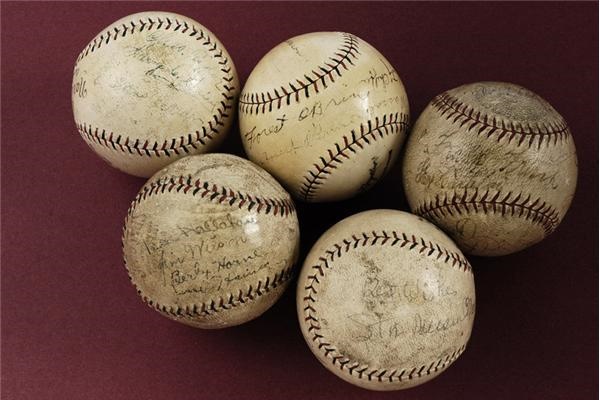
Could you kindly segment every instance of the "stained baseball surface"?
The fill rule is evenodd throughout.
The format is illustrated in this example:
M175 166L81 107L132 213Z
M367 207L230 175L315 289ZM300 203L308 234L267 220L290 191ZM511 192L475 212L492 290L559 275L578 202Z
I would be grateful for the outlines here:
M239 118L242 141L248 157L274 175L298 199L310 202L336 201L351 197L370 188L386 173L396 158L403 142L409 118L409 108L405 89L395 69L375 48L352 34L337 32L317 32L294 37L278 45L263 57L250 75L240 95Z
M298 255L299 235L298 221L291 197L270 175L247 160L228 154L208 154L187 157L177 161L155 174L142 188L130 206L123 233L123 250L125 263L131 279L144 301L162 314L177 321L200 328L220 328L240 324L259 316L279 298L288 284Z
M575 191L577 176L577 159L573 139L565 121L551 105L533 92L514 84L494 82L482 82L461 86L437 96L425 109L414 126L408 140L403 165L403 181L406 195L412 211L428 219L447 232L465 252L477 255L492 256L510 254L537 243L556 229L569 207Z
M437 376L461 355L470 337L475 311L475 295L473 274L470 265L453 242L440 230L418 216L395 210L373 210L360 213L343 220L328 230L315 244L305 260L298 282L297 293L298 316L303 334L311 350L324 366L342 379L361 387L374 390L397 390L419 385Z
M213 151L223 139L230 127L239 90L238 76L230 56L216 36L198 22L178 14L163 12L143 12L125 17L110 25L95 37L78 56L74 69L72 92L72 103L75 122L82 137L91 148L111 165L123 171L137 176L148 177L166 165L186 155Z

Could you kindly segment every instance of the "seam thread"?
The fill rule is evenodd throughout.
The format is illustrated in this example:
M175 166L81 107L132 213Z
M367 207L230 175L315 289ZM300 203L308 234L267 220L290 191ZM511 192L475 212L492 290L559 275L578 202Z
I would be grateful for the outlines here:
M445 356L428 364L411 368L395 369L391 370L374 368L352 360L343 354L321 334L321 327L315 306L317 302L317 287L320 283L320 279L325 276L325 272L333 267L329 264L350 250L362 246L384 245L405 247L409 250L435 257L436 260L443 259L445 263L451 262L453 267L472 274L472 269L468 261L460 255L422 238L393 231L355 233L351 238L335 244L320 257L318 263L311 267L312 275L307 276L304 288L306 294L303 299L304 305L304 323L308 325L308 332L312 335L311 339L333 364L346 371L352 376L356 376L360 379L376 380L382 382L405 381L425 376L443 369L459 357L466 348L466 343Z
M286 199L266 198L243 193L198 179L194 180L191 175L186 176L181 176L163 177L153 182L147 184L142 188L133 201L128 211L129 217L139 203L154 195L167 192L174 192L205 198L212 202L221 204L225 203L232 207L236 206L240 209L244 208L250 211L254 210L259 213L267 214L271 214L275 216L286 217L295 211L295 207L291 199Z
M352 129L349 135L342 135L343 144L335 142L333 148L327 149L327 155L318 157L320 162L313 164L313 168L306 173L299 190L299 196L307 202L314 199L319 189L325 182L327 175L331 175L334 170L346 159L350 158L349 153L356 154L357 151L363 149L365 145L370 145L371 141L377 141L378 138L382 138L391 134L400 134L405 132L408 126L409 115L402 113L397 113L393 114L385 115L382 118L376 117L375 120L369 120L365 123L360 125L359 131Z
M223 55L223 49L218 47L217 42L207 33L193 25L189 25L186 21L180 21L175 18L152 18L147 18L116 26L112 30L108 30L95 37L78 56L76 64L91 53L118 39L138 32L163 29L176 31L194 38L201 42L202 46L207 46L208 50L217 61L220 71L224 73L221 95L223 97L217 110L209 119L206 125L192 133L187 133L179 137L168 139L161 143L154 141L135 139L82 122L76 122L77 128L83 139L117 151L144 156L170 157L174 154L178 155L189 152L190 148L197 149L199 145L204 145L219 133L218 127L225 128L224 120L229 117L235 97L232 93L236 90L233 84L234 78L231 74L232 68L229 64L228 58Z
M278 110L284 105L290 105L293 97L296 103L300 101L300 95L303 93L306 99L310 98L312 89L315 95L319 93L319 82L322 86L322 90L327 89L328 83L334 83L337 78L342 76L342 69L347 70L354 65L353 59L356 59L360 53L358 43L358 39L353 35L346 33L342 33L343 39L342 44L327 61L311 70L312 75L306 74L285 85L279 86L281 88L266 92L241 93L239 103L239 111L242 113L254 114L272 112L274 107Z
M232 309L248 303L286 283L290 280L293 274L293 267L289 267L276 273L272 276L267 277L265 280L259 280L255 286L251 285L245 290L240 289L236 294L231 293L225 296L220 296L217 300L213 300L199 304L190 304L185 306L173 305L164 305L150 299L137 287L130 273L126 260L124 262L129 278L135 287L138 294L145 303L150 307L170 317L184 317L193 318L210 316L216 313Z
M223 109L218 109L219 116L213 115L213 121L208 121L208 124L195 132L184 135L177 138L167 139L161 143L154 141L135 139L108 131L82 123L77 123L77 128L81 136L91 142L96 143L107 148L131 154L150 157L154 156L159 157L164 156L169 157L173 155L179 155L190 152L191 148L196 149L201 145L205 145L208 141L212 140L214 136L219 134L218 126L224 127L223 118L230 116L223 112L231 108L231 105L226 105L222 102Z
M524 143L529 147L534 146L537 139L537 148L539 149L544 142L548 145L553 142L554 145L570 136L570 131L565 121L561 118L555 121L538 123L523 123L504 120L495 116L492 117L485 113L477 110L473 107L464 103L456 97L455 97L446 92L436 96L432 102L433 107L440 111L442 116L454 123L459 123L461 127L467 125L468 132L475 130L478 135L483 134L488 138L494 135L498 142L504 137L508 138L508 144L515 139L518 147Z
M446 216L462 215L475 212L492 213L498 213L503 216L508 214L522 218L542 227L546 235L552 233L559 224L559 212L539 197L533 200L531 194L526 196L522 193L515 194L511 191L503 195L500 190L493 194L488 190L480 194L477 188L470 196L466 188L462 194L455 192L451 194L436 195L434 200L425 201L415 209L415 213L427 217L440 218Z

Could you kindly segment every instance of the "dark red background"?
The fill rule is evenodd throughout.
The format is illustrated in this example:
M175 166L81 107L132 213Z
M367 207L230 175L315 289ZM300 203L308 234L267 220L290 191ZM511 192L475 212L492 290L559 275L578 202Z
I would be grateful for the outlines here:
M2 3L2 17L2 395L2 399L268 399L389 398L408 399L597 399L598 355L598 188L598 3L459 3L293 3L167 3ZM121 260L120 233L127 206L144 181L113 170L87 148L75 129L70 105L72 68L77 54L101 29L124 15L150 9L173 11L194 18L214 32L229 49L243 83L255 63L272 47L291 36L311 31L332 30L350 31L377 47L397 69L409 94L413 121L434 95L461 84L481 80L511 81L526 86L546 98L566 117L575 138L580 162L578 189L571 209L557 231L540 244L514 255L497 258L471 258L476 274L477 314L471 342L463 356L436 380L409 391L390 393L369 392L349 385L325 370L312 355L301 336L296 318L293 287L267 314L243 326L219 331L201 331L174 323L142 304L128 280ZM300 205L303 255L324 230L347 215L371 208L407 209L400 185L399 162L386 179L363 197L332 205ZM236 125L222 150L242 154Z

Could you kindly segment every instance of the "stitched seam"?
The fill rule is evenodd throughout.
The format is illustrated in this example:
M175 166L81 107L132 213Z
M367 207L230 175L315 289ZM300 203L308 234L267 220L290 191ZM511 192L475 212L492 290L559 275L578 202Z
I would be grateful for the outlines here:
M171 192L175 192L204 198L214 203L227 204L232 207L236 206L240 209L244 208L250 211L254 210L258 213L269 214L276 216L285 217L295 212L295 207L291 199L280 199L259 197L237 191L198 179L194 180L191 175L186 176L181 176L163 177L156 181L147 184L142 188L133 201L128 211L128 216L130 216L138 204L150 197L160 193Z
M411 368L395 369L390 370L374 368L352 360L340 352L321 332L321 327L315 306L317 302L317 287L320 283L320 279L325 276L326 271L332 268L331 264L336 259L353 249L366 246L384 245L405 247L411 251L416 251L429 257L433 256L437 260L443 259L444 263L451 262L453 267L468 273L473 273L468 261L457 253L450 251L422 238L393 231L355 233L352 237L335 244L320 257L318 263L311 267L312 275L308 275L304 289L306 294L303 299L304 323L308 325L308 333L312 335L311 339L332 363L353 376L371 381L389 382L400 381L405 381L429 375L445 368L463 353L466 347L466 343L444 357L427 364Z
M177 138L167 139L161 144L155 141L151 142L148 140L132 139L126 136L92 126L85 123L77 123L77 128L81 136L89 142L95 143L106 148L131 154L150 157L154 156L159 157L164 156L169 157L176 155L189 154L192 149L196 149L201 145L206 145L208 141L212 140L214 136L219 134L217 127L225 125L222 118L230 116L224 113L222 109L218 109L219 117L213 115L213 121L208 121L208 127L204 126L198 131ZM232 108L229 104L226 108Z
M536 140L538 150L544 142L548 145L552 142L555 146L559 140L562 141L570 136L570 131L566 123L562 118L556 121L537 123L523 123L511 121L507 121L495 116L490 116L481 111L475 110L475 108L462 102L457 98L446 92L438 96L432 101L432 105L448 120L450 120L454 123L459 123L461 127L467 125L467 131L476 131L477 135L484 134L488 138L494 135L498 142L503 138L508 138L508 143L515 140L518 146L524 143L529 147L536 145Z
M76 122L77 128L81 136L86 140L103 146L112 150L145 156L164 156L169 157L174 154L179 155L190 152L190 148L197 149L199 145L204 145L219 133L218 127L225 128L224 120L229 117L236 96L230 94L235 91L235 86L231 86L234 78L231 74L232 68L229 64L228 58L223 55L223 49L217 47L217 43L204 31L184 21L168 17L162 18L158 17L154 19L149 17L135 21L130 21L129 25L124 23L120 26L104 32L94 38L78 56L76 64L91 53L117 39L138 32L149 31L153 28L176 31L194 38L204 46L208 46L208 50L217 61L220 71L224 73L220 105L215 114L210 117L206 125L192 133L187 133L171 139L166 139L163 143L146 141L131 138L122 134L95 127L85 122Z
M138 289L138 293L147 304L158 311L174 317L187 317L194 318L200 316L209 316L219 312L226 311L244 305L257 299L257 298L274 290L291 279L292 275L292 266L276 273L272 276L265 278L265 280L259 280L255 287L251 285L245 290L240 290L235 294L230 293L224 297L219 297L217 301L213 300L203 303L199 305L195 304L188 305L184 307L178 306L169 306L161 305L147 298Z
M220 312L244 305L288 282L292 278L293 265L276 273L272 276L267 277L263 280L259 280L255 286L251 285L245 290L240 289L236 294L230 293L225 296L221 296L216 300L212 300L199 304L190 304L185 306L161 304L149 298L142 292L134 281L129 269L125 257L124 262L129 278L135 287L138 294L147 305L168 316L177 318L182 317L194 318L210 316ZM125 228L123 234L123 239L125 235Z
M546 235L552 233L559 224L559 212L553 207L540 198L532 199L531 194L526 196L522 193L515 194L511 191L503 195L500 190L492 195L489 189L480 194L477 188L470 196L466 188L462 194L456 192L442 195L436 194L435 199L424 202L415 209L415 213L423 216L437 218L471 213L475 212L492 213L498 213L503 216L508 214L522 218L542 227Z
M240 209L244 208L258 212L284 217L295 212L294 203L289 199L262 198L246 194L198 180L194 181L191 176L178 176L162 178L154 182L146 184L133 201L128 209L122 236L122 249L124 245L127 223L136 207L143 201L152 196L162 193L169 192L181 193L185 195L199 196L221 204L237 205ZM124 263L129 277L143 301L156 310L173 317L192 317L207 316L245 304L289 281L292 276L293 266L288 267L263 280L259 280L255 286L251 285L245 290L240 289L237 293L233 293L199 304L192 304L184 306L160 304L146 296L137 285L132 277L125 256Z
M239 101L239 112L244 113L253 114L264 113L273 111L273 108L279 109L284 105L290 105L293 97L296 103L300 101L301 93L307 100L311 95L311 89L315 94L319 94L319 82L322 86L322 90L327 89L328 83L334 83L336 78L342 76L342 69L347 70L354 65L352 60L357 58L360 53L359 51L358 40L354 35L343 33L343 43L328 60L311 70L312 76L305 74L301 78L297 78L293 81L281 86L277 89L266 92L262 92L242 93Z
M314 168L308 171L304 177L304 181L301 185L299 191L299 196L307 202L314 199L319 189L325 182L327 175L331 175L345 159L350 159L349 153L355 154L358 150L362 150L365 145L371 145L370 140L377 141L377 139L392 134L404 133L408 126L408 115L403 113L396 113L394 114L384 115L383 118L376 117L374 121L370 120L360 126L359 132L352 130L350 134L342 136L343 144L338 143L334 143L334 147L327 149L327 155L318 157L320 162L313 164Z

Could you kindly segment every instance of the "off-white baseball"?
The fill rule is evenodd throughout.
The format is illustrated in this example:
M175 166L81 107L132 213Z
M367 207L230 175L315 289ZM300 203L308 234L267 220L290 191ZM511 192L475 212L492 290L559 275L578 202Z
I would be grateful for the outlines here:
M354 215L338 223L322 235L306 258L299 278L297 290L297 309L302 332L311 350L324 366L342 379L361 387L374 390L394 390L412 387L428 381L441 373L463 353L470 337L475 311L475 295L473 274L470 265L453 242L438 228L419 217L404 212L392 210L373 210Z
M352 34L337 32L317 32L294 37L278 45L263 57L250 75L240 96L239 117L242 141L248 157L274 175L298 199L311 202L335 201L349 198L370 188L387 172L399 153L409 118L409 107L405 90L398 74L386 58L370 45Z
M123 171L137 176L148 177L164 166L183 156L213 151L224 138L233 120L235 102L239 92L238 76L230 56L216 36L198 22L181 15L165 12L143 12L125 17L113 23L96 36L81 52L75 63L72 90L72 102L75 122L82 137L91 148L111 165Z
M143 300L162 314L177 321L200 328L220 328L240 324L257 317L270 307L282 294L292 276L292 268L298 258L299 232L298 220L291 197L270 175L247 160L228 154L209 154L186 157L164 168L147 181L131 204L125 224L123 238L124 261L131 279Z
M510 83L482 82L461 86L437 96L425 109L414 126L408 141L403 166L403 184L412 211L430 220L447 232L465 252L477 255L492 256L512 253L537 243L556 229L569 207L575 191L577 176L577 159L573 139L565 121L549 103L525 88Z

